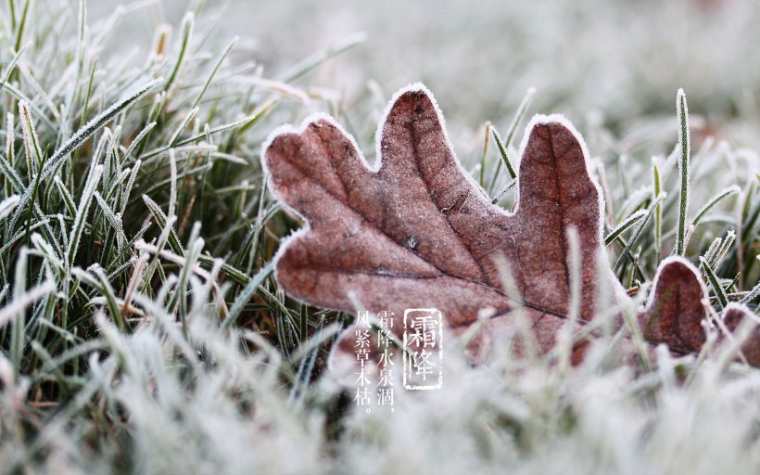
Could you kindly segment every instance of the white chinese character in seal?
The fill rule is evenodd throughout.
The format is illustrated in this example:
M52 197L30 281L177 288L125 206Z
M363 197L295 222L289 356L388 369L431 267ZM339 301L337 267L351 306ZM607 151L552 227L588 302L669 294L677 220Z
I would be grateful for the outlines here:
M443 371L442 359L443 355L442 341L443 333L441 312L433 308L420 308L416 309L407 309L404 313L403 353L403 387L408 390L434 390L442 387Z

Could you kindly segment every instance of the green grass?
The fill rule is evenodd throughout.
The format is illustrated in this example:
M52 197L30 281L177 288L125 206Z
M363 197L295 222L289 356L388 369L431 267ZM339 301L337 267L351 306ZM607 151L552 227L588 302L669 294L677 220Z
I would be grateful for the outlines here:
M329 111L354 132L363 150L372 151L372 122L384 104L368 94L347 102L309 86L310 76L334 56L355 47L361 38L351 37L303 60L283 61L271 76L234 56L239 42L214 30L205 9L186 15L170 39L160 33L152 47L125 61L126 51L103 51L120 18L141 15L141 9L116 9L110 18L89 21L84 3L8 1L0 34L0 107L4 145L0 158L0 305L0 470L9 472L138 473L382 473L625 472L685 473L755 472L760 465L758 441L760 374L739 364L730 364L728 349L675 361L663 351L652 370L639 373L608 363L617 345L613 336L599 338L585 364L577 368L548 363L568 357L568 345L560 345L555 355L515 360L506 349L493 365L470 369L453 348L447 356L447 384L439 394L399 394L395 413L350 411L350 401L329 378L318 378L329 345L347 316L303 306L287 298L273 279L271 261L281 238L301 225L267 194L259 165L261 142L277 124L297 121L313 110ZM670 109L673 134L641 135L629 144L627 159L599 136L623 134L600 123L584 128L607 199L606 241L617 275L641 303L658 263L673 250L700 264L716 311L732 300L758 306L760 205L755 174L742 173L745 157L729 145L693 141L689 154L685 95L677 112ZM503 136L490 127L476 153L461 155L498 202L508 208L513 204L519 123L530 111L530 91ZM671 155L651 157L649 152L669 150L682 141Z

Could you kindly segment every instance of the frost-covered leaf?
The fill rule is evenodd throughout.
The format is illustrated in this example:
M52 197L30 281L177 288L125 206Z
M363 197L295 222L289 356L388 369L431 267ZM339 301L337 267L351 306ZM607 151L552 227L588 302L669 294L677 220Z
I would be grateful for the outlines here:
M706 340L702 323L706 314L705 302L706 290L694 267L683 258L672 257L663 261L657 272L648 304L639 318L645 339L653 343L666 343L671 350L684 353L698 350Z
M581 287L579 321L591 320L598 286L595 259L602 247L600 190L590 176L584 143L572 126L561 116L536 116L528 126L520 164L518 205L513 214L495 205L461 167L448 142L441 115L431 95L421 86L414 86L398 93L379 131L378 149L379 163L373 168L366 163L353 140L329 117L309 119L301 129L277 130L263 154L273 194L307 220L308 226L283 243L276 265L276 278L290 296L320 307L355 313L355 301L371 312L391 311L399 321L406 308L434 307L440 309L451 328L463 328L477 319L479 309L493 309L496 320L514 308L502 283L498 261L506 258L543 350L552 348L556 332L569 312L570 290L567 232L574 227L579 237ZM620 287L608 272L609 287Z
M646 307L638 316L645 339L654 344L665 343L672 351L682 354L699 351L706 340L705 328L707 315L708 295L707 290L696 268L685 259L678 257L670 257L662 262L657 272L654 282L654 288ZM720 317L723 322L723 329L732 332L736 331L745 319L757 319L746 306L736 303L731 303L725 309ZM760 365L760 329L755 328L743 343L741 349L746 360L753 365Z

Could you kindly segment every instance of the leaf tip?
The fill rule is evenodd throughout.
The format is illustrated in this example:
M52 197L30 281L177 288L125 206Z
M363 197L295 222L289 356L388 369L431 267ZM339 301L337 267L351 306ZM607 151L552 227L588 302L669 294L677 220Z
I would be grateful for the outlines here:
M653 287L655 291L660 287L670 285L670 281L677 280L688 283L688 285L700 285L705 295L706 289L698 270L692 263L682 256L677 255L673 255L664 259L658 267L653 283Z
M520 148L524 152L529 141L536 134L549 133L553 136L561 136L568 140L576 142L581 148L584 158L587 159L589 155L585 142L582 136L569 119L562 114L556 113L552 114L537 114L533 116L527 125L525 134Z
M441 117L443 117L433 94L422 82L414 82L402 88L395 93L391 99L380 123L385 124L389 119L403 114L412 117L419 115L427 109L431 108Z
M273 160L276 160L274 153L279 147L284 146L287 142L303 134L312 125L328 124L337 128L347 135L333 117L326 113L318 112L308 115L298 126L291 124L286 124L279 126L272 130L263 142L261 148L261 165L265 175L271 179L270 171Z

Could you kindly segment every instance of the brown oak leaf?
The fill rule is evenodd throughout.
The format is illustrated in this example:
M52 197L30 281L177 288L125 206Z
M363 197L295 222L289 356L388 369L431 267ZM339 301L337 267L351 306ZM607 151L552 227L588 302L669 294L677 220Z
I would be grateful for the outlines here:
M276 279L290 296L316 306L354 313L356 301L371 312L390 311L397 318L396 332L405 308L435 307L441 310L451 328L460 330L477 320L480 309L493 309L493 318L487 325L509 324L503 317L514 307L503 287L497 263L500 258L509 263L540 346L546 351L553 346L556 333L568 314L569 284L567 229L576 229L580 244L582 283L579 321L592 319L598 282L595 260L601 251L601 193L591 176L584 142L572 126L562 116L537 116L530 122L522 145L516 210L510 213L497 206L460 166L446 135L441 114L431 94L419 84L398 92L378 130L377 151L378 161L373 168L365 161L353 139L333 120L324 116L309 119L300 129L286 128L274 132L263 153L263 162L270 178L270 188L277 198L306 220L307 226L283 242L276 258ZM622 289L610 271L605 277L616 290ZM349 342L343 341L344 348L350 352Z
M708 308L708 293L697 269L685 259L678 257L669 257L660 264L654 280L654 288L649 297L649 302L639 315L639 322L646 340L653 344L664 343L675 353L699 352L706 340L706 331ZM724 338L733 333L745 319L758 320L746 306L736 303L729 303L720 316L724 328L718 328ZM748 363L760 367L760 327L756 326L741 346L741 351Z

